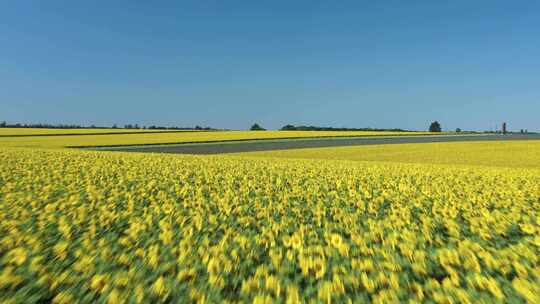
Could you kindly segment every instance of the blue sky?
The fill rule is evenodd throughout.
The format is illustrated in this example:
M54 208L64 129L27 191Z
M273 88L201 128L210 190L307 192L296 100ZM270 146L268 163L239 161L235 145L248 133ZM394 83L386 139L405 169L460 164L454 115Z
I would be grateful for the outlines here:
M133 123L189 126L198 125L244 129L255 121L268 128L278 128L288 123L356 127L426 129L432 120L440 120L444 129L490 130L505 120L511 129L540 130L540 1L180 1L21 1L0 1L0 121L21 122L73 123L104 125Z

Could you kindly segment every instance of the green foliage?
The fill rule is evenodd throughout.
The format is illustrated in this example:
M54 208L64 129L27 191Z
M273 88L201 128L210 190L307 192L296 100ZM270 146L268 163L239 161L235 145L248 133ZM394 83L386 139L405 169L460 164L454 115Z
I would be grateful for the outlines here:
M383 129L377 128L357 128L335 127L331 127L311 126L307 126L299 125L301 126L296 126L288 124L281 128L282 131L378 131L401 132L410 132L410 131L398 128Z
M266 129L262 127L257 123L256 123L252 125L250 129L252 131L261 131L266 130Z
M429 131L432 132L440 132L442 131L440 123L437 121L433 121L435 122L432 122L429 128Z

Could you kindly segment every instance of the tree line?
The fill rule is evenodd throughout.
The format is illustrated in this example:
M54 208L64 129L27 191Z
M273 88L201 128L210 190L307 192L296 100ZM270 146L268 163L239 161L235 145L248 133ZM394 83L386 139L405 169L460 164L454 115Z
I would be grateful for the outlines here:
M339 128L333 127L306 126L303 125L297 126L290 124L284 126L279 130L286 131L378 131L401 132L413 132L413 131L397 128L347 128L343 127ZM442 132L441 124L437 121L435 121L430 124L429 129L430 132ZM260 131L267 130L257 123L256 123L251 126L250 130L255 131ZM457 128L455 132L461 132L461 129Z
M35 128L58 129L121 129L119 128L128 129L139 129L162 130L219 130L211 127L204 127L197 125L194 127L163 126L151 125L148 126L136 124L126 124L120 127L118 124L114 124L110 127L99 126L93 125L87 126L75 124L57 124L35 123L29 123L31 124L23 123L18 123L10 124L3 120L0 124L0 128Z
M369 128L371 127L363 128L357 128L335 127L331 127L309 126L303 126L305 125L296 126L289 124L282 127L281 130L286 131L385 131L402 132L406 132L410 131L398 128Z
M413 131L396 128L389 128L385 129L379 128L357 128L335 127L331 127L309 126L301 125L297 126L290 124L284 126L279 130L286 131L380 131L403 132L411 132ZM256 123L251 126L250 130L256 131L267 130L262 127L257 123Z
M93 125L87 126L75 124L50 124L42 123L24 124L20 123L10 124L3 120L0 124L0 128L36 128L59 129L116 129L120 128L127 129L138 129L161 130L224 130L210 127L202 127L198 125L194 127L163 126L155 125L150 125L148 126L136 124L126 124L121 127L114 123L111 127L106 127ZM307 126L303 125L296 126L291 124L288 124L279 129L283 131L379 131L402 132L412 132L412 131L399 128L356 128L334 127ZM430 124L429 129L430 132L442 132L441 124L437 121L435 121ZM250 130L255 131L267 130L257 123L256 123L251 126ZM457 128L455 132L461 132L461 129Z

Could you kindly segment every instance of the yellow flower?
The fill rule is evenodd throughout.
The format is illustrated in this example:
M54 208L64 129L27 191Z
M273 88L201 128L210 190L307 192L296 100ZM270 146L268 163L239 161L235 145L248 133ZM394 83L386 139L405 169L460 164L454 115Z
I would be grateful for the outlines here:
M301 302L299 294L298 289L295 285L289 285L287 288L287 295L286 304L300 304Z
M75 300L71 294L64 292L60 292L53 298L52 303L55 304L70 304L75 302Z
M107 304L120 304L125 302L122 298L120 294L117 289L113 289L110 293L107 298Z
M336 248L340 248L340 247L342 244L342 239L340 235L336 234L332 234L330 238L330 242L333 247Z
M63 241L58 243L53 247L53 250L56 256L57 257L61 260L64 260L67 256L67 249L69 245L67 242Z
M272 297L271 297L268 295L257 295L253 300L252 304L272 304L273 302Z
M285 247L291 247L292 243L291 241L291 237L287 235L286 235L284 236L283 236L282 240Z
M528 281L523 279L516 278L512 281L512 285L515 290L529 303L540 303L540 288L533 283L529 282Z
M99 292L101 292L104 287L106 283L106 275L101 274L97 274L93 276L90 283L90 287L95 290Z
M313 268L315 272L315 278L320 279L325 275L326 269L326 264L324 260L320 259L315 259L313 262Z
M137 302L138 303L142 303L144 298L144 289L141 285L137 285L135 288L135 298Z
M514 261L513 266L515 270L518 274L521 277L526 278L528 276L528 272L526 268L520 263L519 262L515 262Z
M21 247L17 247L19 248L12 249L7 255L10 263L14 264L18 266L22 265L25 262L27 258L27 253L25 249Z
M208 262L207 268L207 272L210 274L218 274L220 271L221 267L220 263L218 259L214 257L212 257Z
M270 275L271 276L266 277L266 284L265 286L267 290L273 292L276 297L279 298L280 296L281 290L281 286L278 278L274 276Z
M333 286L331 282L324 282L318 289L318 298L325 303L329 304L332 302Z
M291 238L291 244L292 248L299 250L302 246L302 240L298 234L294 234Z
M13 267L9 266L3 269L0 274L0 288L7 287L15 287L21 284L24 278L14 273L15 269Z
M163 276L160 276L154 283L152 286L152 290L154 294L161 296L162 296L166 295L167 291L166 284L165 280Z

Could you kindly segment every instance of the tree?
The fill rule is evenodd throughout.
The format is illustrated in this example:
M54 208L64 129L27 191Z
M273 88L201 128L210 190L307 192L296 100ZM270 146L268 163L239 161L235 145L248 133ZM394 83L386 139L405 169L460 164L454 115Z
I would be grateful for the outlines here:
M7 127L7 122L6 121L2 121L0 124L0 127L3 128Z
M437 121L433 121L435 122L432 122L429 128L429 132L440 132L442 131L440 123Z
M284 131L290 130L294 130L297 128L294 125L288 124L284 126L280 129Z
M462 132L461 128L456 128L455 132L458 133Z
M250 129L252 131L260 131L267 130L265 129L258 124L256 123L252 125Z

